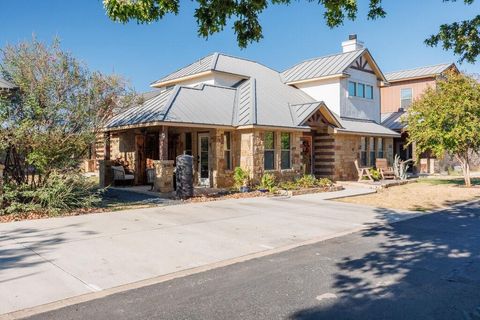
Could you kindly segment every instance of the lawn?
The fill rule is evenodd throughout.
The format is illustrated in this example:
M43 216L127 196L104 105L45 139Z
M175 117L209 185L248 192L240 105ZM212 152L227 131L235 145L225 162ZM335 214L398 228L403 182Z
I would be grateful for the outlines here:
M417 211L425 211L447 207L462 202L480 199L480 179L475 179L472 181L475 186L471 188L464 188L463 178L440 179L424 178L412 183L400 186L392 187L380 190L377 193L363 196L337 199L337 201L374 206L384 208L403 209Z

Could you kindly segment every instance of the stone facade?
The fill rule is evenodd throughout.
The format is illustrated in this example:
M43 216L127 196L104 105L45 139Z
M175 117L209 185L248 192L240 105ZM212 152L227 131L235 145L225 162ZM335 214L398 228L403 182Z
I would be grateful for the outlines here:
M159 192L164 193L173 192L174 190L173 184L174 162L173 160L155 160L154 162L155 172L154 189Z

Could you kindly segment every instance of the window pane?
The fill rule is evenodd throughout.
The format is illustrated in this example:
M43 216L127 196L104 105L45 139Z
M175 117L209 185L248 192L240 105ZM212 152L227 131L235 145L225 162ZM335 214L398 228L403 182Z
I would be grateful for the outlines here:
M273 170L274 168L274 151L265 151L264 154L264 169L267 170Z
M349 81L348 88L349 96L351 97L356 96L356 84L355 82Z
M362 166L366 166L367 164L367 154L366 149L367 145L367 141L366 137L361 137L360 146L360 165Z
M228 150L226 150L225 152L224 150L225 167L226 170L230 170L232 169L231 158L231 152Z
M407 108L412 102L412 89L410 88L403 88L405 89L401 89L401 108Z
M281 149L284 150L290 150L290 133L281 133Z
M281 169L290 169L291 167L290 155L290 151L282 150L281 153Z
M375 164L376 157L375 142L375 138L371 137L369 139L369 162L370 166L374 166Z
M264 147L267 151L269 149L273 150L274 148L274 133L272 132L265 132L265 136Z
M384 157L383 148L383 138L377 138L377 146L378 154L378 158L382 158Z
M361 98L365 97L365 85L360 83L358 83L357 86L357 96L359 97L363 97Z
M367 85L366 88L366 98L369 99L373 99L373 87L369 85Z
M230 150L231 144L230 132L225 132L224 135L224 147L226 150Z

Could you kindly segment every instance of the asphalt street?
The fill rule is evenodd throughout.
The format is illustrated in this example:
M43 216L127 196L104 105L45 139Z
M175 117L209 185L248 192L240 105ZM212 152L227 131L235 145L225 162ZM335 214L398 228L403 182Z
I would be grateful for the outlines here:
M373 225L367 230L268 256L141 288L119 293L95 300L34 316L29 319L244 319L446 319L480 319L480 203L454 207L445 211L386 225Z

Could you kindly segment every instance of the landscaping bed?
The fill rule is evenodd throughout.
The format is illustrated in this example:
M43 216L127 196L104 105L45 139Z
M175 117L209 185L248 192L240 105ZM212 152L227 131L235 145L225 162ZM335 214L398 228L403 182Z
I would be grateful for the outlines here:
M354 197L335 199L338 201L350 203L367 205L384 208L400 209L416 211L425 211L444 208L460 203L475 200L480 200L480 179L473 179L474 186L470 188L466 188L463 184L463 178L439 179L429 178L427 179L418 179L417 183L413 183L381 189L377 193Z

